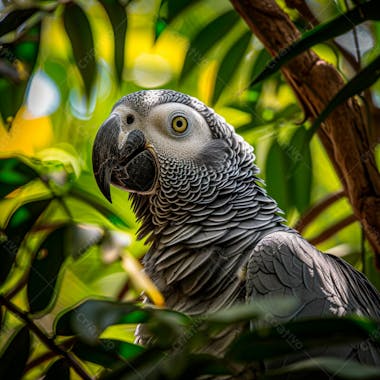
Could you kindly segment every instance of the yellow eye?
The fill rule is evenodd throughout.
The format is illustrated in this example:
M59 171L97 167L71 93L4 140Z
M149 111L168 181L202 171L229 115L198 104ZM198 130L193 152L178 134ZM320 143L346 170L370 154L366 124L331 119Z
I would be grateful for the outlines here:
M175 132L179 133L183 133L187 130L188 126L188 122L186 118L182 116L177 116L172 119L172 128Z

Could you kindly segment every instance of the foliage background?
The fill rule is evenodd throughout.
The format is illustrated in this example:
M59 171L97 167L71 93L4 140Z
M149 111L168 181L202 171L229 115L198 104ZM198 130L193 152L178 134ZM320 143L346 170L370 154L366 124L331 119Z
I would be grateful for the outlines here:
M298 141L310 124L303 121L303 114L292 91L278 72L259 85L249 85L270 59L258 39L251 35L245 23L235 14L229 1L166 1L141 0L128 2L98 1L33 1L27 2L3 1L0 10L4 16L0 24L1 51L0 108L2 116L0 130L1 186L12 191L4 191L0 202L1 254L9 254L9 242L16 240L16 247L4 262L0 292L22 310L31 311L38 326L49 334L53 331L53 322L59 313L85 299L92 297L133 301L143 288L157 305L162 303L161 296L141 273L138 261L147 248L134 238L137 226L125 193L113 188L113 205L107 204L97 189L91 170L91 153L93 137L114 104L121 96L140 89L170 88L193 95L211 106L255 147L257 162L267 183L269 193L278 201L290 224L294 226L319 201L340 191L341 185L318 139L301 149ZM338 196L333 204L324 210L305 227L303 234L322 250L338 254L366 273L376 286L380 286L380 280L372 264L373 256L362 235L360 224L353 221L351 208L346 198ZM379 54L380 38L379 22L360 24L356 30L339 37L338 41L363 67ZM313 49L324 59L336 66L348 81L355 73L334 42L316 44ZM321 0L307 2L320 22L330 21L353 5L343 1ZM44 344L34 339L24 378L37 378L52 362L48 357L40 363L32 361L50 353ZM9 346L9 339L20 326L20 318L2 308L1 350ZM108 327L101 337L133 342L134 325ZM302 31L309 28L295 12L279 1ZM380 97L378 82L371 89L373 104L377 108ZM89 373L99 373L99 366L86 362L85 367ZM23 28L18 28L20 18L30 8ZM338 227L341 220L347 221L345 228ZM17 11L14 20L6 17ZM35 268L42 276L32 275ZM42 204L35 201L47 200Z

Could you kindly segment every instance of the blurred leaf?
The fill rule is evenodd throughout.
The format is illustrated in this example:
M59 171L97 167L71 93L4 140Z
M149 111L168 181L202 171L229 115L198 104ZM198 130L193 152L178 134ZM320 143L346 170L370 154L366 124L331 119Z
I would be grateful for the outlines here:
M24 369L29 356L30 350L30 337L28 328L24 326L12 337L8 345L1 355L0 358L0 379L8 379L17 380L22 378Z
M229 32L239 19L238 15L235 11L231 10L219 16L208 24L196 34L194 38L190 41L190 45L186 55L181 74L180 80L184 80L197 65L202 62L206 53L222 38Z
M66 249L65 256L71 255L75 259L77 259L91 247L98 244L101 240L104 235L104 230L99 227L91 225L77 224L71 224L66 227L65 235L65 241Z
M165 357L164 353L156 349L152 348L147 350L133 359L129 361L125 364L102 377L102 380L137 380L142 379L146 380L161 379L166 379L163 376L157 377L157 372L160 373L162 364L164 363Z
M10 193L17 188L27 183L38 176L37 172L18 158L7 158L5 159L0 159L0 198L2 198L6 195Z
M290 195L289 183L287 174L289 170L289 158L277 140L275 138L270 148L267 155L265 169L265 176L268 193L276 200L280 208L285 211L289 210L291 204Z
M41 200L33 201L23 205L16 210L11 217L5 229L5 233L10 241L18 248L27 233L31 230L33 225L48 206L52 200L47 199Z
M233 360L244 362L249 362L277 357L283 355L290 355L297 352L302 349L304 351L314 348L325 347L327 341L329 346L341 344L347 344L371 338L374 340L379 327L378 323L366 319L352 318L332 318L310 319L290 322L283 324L278 324L272 327L266 328L257 328L250 332L244 333L234 340L228 349L227 357Z
M3 44L0 56L0 64L6 69L0 78L0 113L9 126L11 124L7 119L14 116L21 106L24 100L24 96L30 76L35 66L39 50L41 30L41 21L22 35L19 39L9 44Z
M40 9L32 7L33 8L17 9L13 10L7 13L1 15L0 20L0 37L6 34L11 31L17 29L21 25L29 18L34 14Z
M298 303L296 299L291 297L283 297L281 298L266 300L261 300L246 304L235 305L227 309L218 311L205 317L205 322L210 323L233 324L256 319L266 316L269 313L275 315L284 315L289 314L294 310Z
M99 336L108 326L120 323L145 323L149 317L149 313L141 309L137 306L133 304L113 301L93 300L88 300L76 307L59 315L55 322L55 333L58 335L77 335L86 343L91 344L95 344Z
M74 3L67 3L65 6L63 16L64 24L66 32L70 40L75 61L83 80L87 99L89 99L96 77L96 64L94 44L90 23L85 13L80 6Z
M49 367L44 377L43 376L43 380L70 380L70 367L66 361L65 359L58 359L51 365Z
M217 73L216 78L212 101L212 105L216 103L223 91L228 85L237 69L244 57L245 53L247 49L252 36L251 32L247 31L235 42L222 59L220 66Z
M57 296L56 285L60 269L66 258L71 255L77 258L90 247L97 244L103 236L103 232L99 227L69 224L58 228L48 235L46 239L41 243L36 256L32 262L27 289L28 302L32 313L39 312L52 305Z
M309 131L309 138L311 138L321 124L337 106L345 101L352 96L359 93L364 90L368 88L377 81L380 77L380 55L367 66L363 69L356 75L342 88L338 92L332 99L328 104L325 109L321 112L314 122L312 126Z
M376 380L380 378L380 368L363 364L345 359L321 357L314 358L288 365L281 368L282 369L268 371L267 379L283 379L286 375L291 374L297 378L297 374L302 374L304 377L308 375L310 379L314 378L323 379L327 379L336 378L350 380Z
M127 224L124 219L117 215L115 211L114 206L110 205L108 202L106 203L101 200L94 195L85 190L84 185L81 186L76 182L70 190L70 195L75 198L79 200L88 204L108 219L115 225L122 228L131 228L131 226Z
M271 57L269 53L264 48L259 51L259 52L252 66L249 78L254 78L259 75L271 59ZM250 87L251 89L256 86L251 85Z
M166 28L167 27L167 23L164 19L159 17L160 18L157 18L155 26L155 40L157 40L162 33Z
M0 269L0 285L2 285L6 280L11 270L16 257L18 247L13 244L12 245L12 241L7 240L5 241L1 241L0 244L0 258L1 262Z
M125 40L127 28L127 21L128 21L126 12L125 7L120 4L118 0L99 0L106 12L110 20L113 29L114 39L114 61L118 83L122 82L122 77L124 65Z
M47 308L50 303L51 307L53 302L56 299L57 293L55 289L59 271L65 259L65 234L66 226L57 229L50 234L48 236L40 245L37 255L32 262L30 273L27 285L27 295L30 312L33 313L39 312Z
M119 364L131 359L142 353L145 349L141 346L126 342L124 342L112 339L100 339L94 344L90 345L79 341L75 343L72 349L72 352L81 359L94 363L95 363L107 368L112 368ZM121 353L128 355L124 357Z
M359 5L336 18L326 23L319 25L310 31L303 34L302 38L281 51L276 57L272 59L258 77L253 80L251 86L267 78L279 69L284 64L309 48L317 44L345 33L351 30L355 26L367 20L380 20L380 10L377 0L370 0Z
M169 23L182 12L186 10L190 5L192 6L198 2L200 1L198 0L165 0L168 12L168 23Z
M312 167L312 163L310 147L308 139L308 132L304 126L302 126L297 128L290 141L289 144L283 146L283 148L287 154L291 162L291 165L289 169L290 173L290 188L292 200L292 203L301 214L307 209L310 204L310 200L313 174Z

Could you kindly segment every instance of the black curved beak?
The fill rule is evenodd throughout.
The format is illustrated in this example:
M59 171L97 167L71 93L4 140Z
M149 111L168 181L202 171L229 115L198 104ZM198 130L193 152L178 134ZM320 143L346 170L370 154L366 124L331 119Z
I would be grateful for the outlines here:
M158 169L158 161L155 153L152 147L148 144L142 131L136 129L126 133L122 132L121 127L121 121L118 115L114 114L106 120L100 128L96 136L93 147L92 157L94 174L98 187L109 202L112 202L110 191L110 183L125 190L142 194L148 194L153 192L157 181ZM122 140L119 136L123 133Z

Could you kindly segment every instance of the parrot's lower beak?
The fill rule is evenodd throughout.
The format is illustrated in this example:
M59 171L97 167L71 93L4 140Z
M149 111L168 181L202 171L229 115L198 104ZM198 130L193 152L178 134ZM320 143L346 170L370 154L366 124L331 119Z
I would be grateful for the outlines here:
M110 188L110 184L114 185L130 192L134 192L142 194L149 194L153 192L156 186L158 174L158 159L152 146L148 144L143 133L139 130L135 129L127 133L122 132L120 126L120 119L117 115L113 115L103 123L96 136L93 147L92 157L94 174L98 187L106 198L111 202Z

